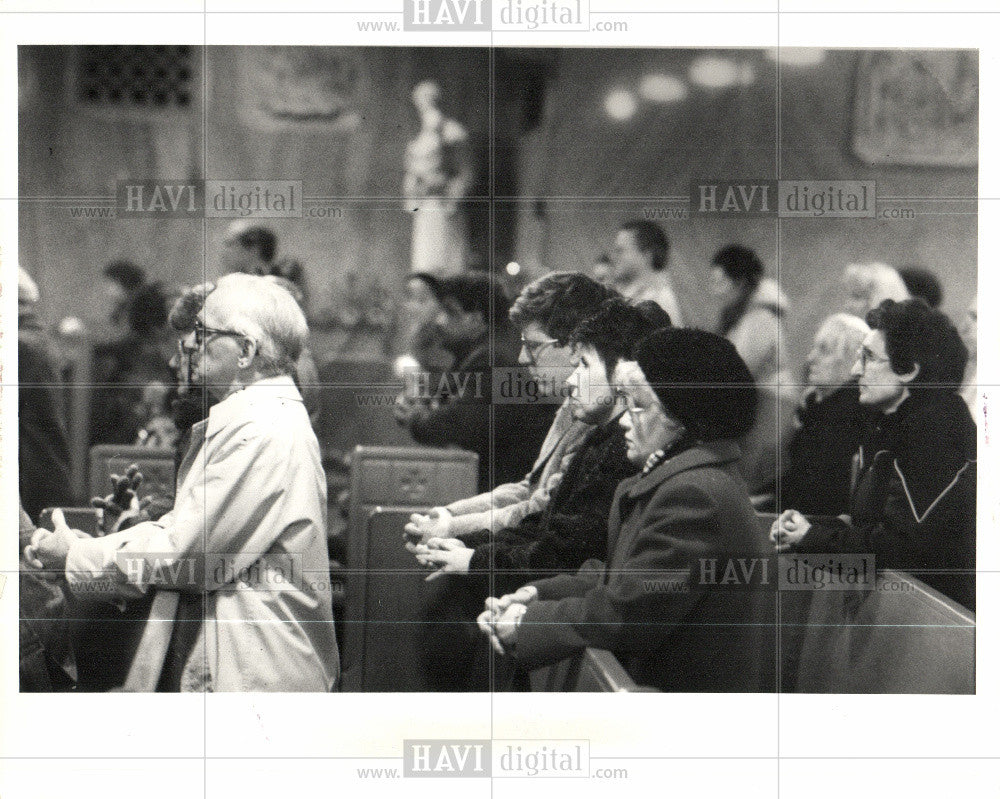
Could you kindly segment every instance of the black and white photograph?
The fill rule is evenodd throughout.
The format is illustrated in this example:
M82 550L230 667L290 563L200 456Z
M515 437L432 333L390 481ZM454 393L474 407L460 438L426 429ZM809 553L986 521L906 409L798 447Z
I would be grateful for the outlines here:
M409 0L365 8L197 8L135 13L2 11L15 24L3 38L7 150L3 199L2 504L19 542L3 549L3 693L10 717L0 724L3 794L216 795L302 788L366 795L544 796L557 786L596 796L623 789L696 790L752 796L930 796L944 780L974 796L1000 779L986 720L995 718L997 556L989 431L995 321L978 326L979 294L990 308L996 182L987 132L995 117L994 13L847 13L706 11L696 23L663 2L600 8L598 0ZM920 35L886 34L909 17ZM848 33L868 19L877 35Z

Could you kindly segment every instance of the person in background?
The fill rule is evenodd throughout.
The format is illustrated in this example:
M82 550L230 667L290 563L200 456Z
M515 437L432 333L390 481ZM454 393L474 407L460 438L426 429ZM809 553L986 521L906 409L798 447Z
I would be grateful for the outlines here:
M874 554L877 569L904 569L964 605L974 609L975 595L976 491L976 427L963 400L957 395L969 355L954 325L941 312L930 309L923 300L887 301L868 314L867 321L872 330L865 338L852 372L859 382L860 402L878 412L875 423L865 434L856 459L857 479L851 499L850 522L839 519L809 519L797 509L786 509L774 523L770 536L779 551Z
M429 273L411 273L406 278L406 295L401 307L405 353L403 357L411 359L418 369L429 374L432 381L451 368L454 362L454 356L443 344L435 321L442 308L438 298L440 293L440 279Z
M115 338L124 334L127 330L127 316L133 294L147 282L146 274L143 269L131 261L124 259L119 259L109 262L103 269L106 293L111 305L109 316L112 333L110 338Z
M740 449L736 442L752 425L756 400L752 377L731 342L706 331L672 328L656 332L639 345L634 361L619 363L615 376L628 408L621 418L630 459L642 472L619 484L608 521L609 549L606 559L586 561L577 573L560 575L526 585L511 594L488 599L478 622L498 650L511 654L525 671L579 655L587 647L611 650L638 684L676 692L744 692L761 690L763 595L749 582L740 586L708 586L703 578L705 560L715 558L719 564L737 556L758 558L763 552L755 514L737 467Z
M865 322L849 314L839 313L829 317L820 325L807 358L807 388L796 414L796 428L792 436L786 468L781 479L777 508L798 508L802 513L834 516L849 513L852 461L860 443L867 415L860 404L857 380L850 375L859 349L870 330Z
M799 398L797 382L787 367L784 351L784 317L788 308L788 299L774 280L764 277L764 266L754 250L738 245L729 245L720 249L713 258L710 276L710 289L722 304L716 333L731 341L754 377L759 390L759 402L754 427L740 443L742 456L740 467L753 495L762 495L774 484L793 426L794 410Z
M898 269L899 274L905 285L910 297L924 299L932 309L939 309L943 300L943 288L937 276L929 270L919 266L905 266Z
M759 385L774 385L783 366L779 365L783 335L783 319L788 309L788 299L775 281L764 277L764 267L754 250L738 245L729 245L720 249L713 258L710 279L712 293L721 301L722 306L716 332L732 342ZM792 383L791 377L785 376L783 383Z
M486 274L465 274L440 280L439 299L442 308L435 320L443 343L454 354L455 366L434 396L431 405L403 394L395 407L396 420L408 429L415 441L424 445L441 447L454 446L474 452L479 456L479 485L481 489L507 482L524 473L551 423L555 409L551 403L524 398L523 402L493 402L493 385L495 380L515 377L515 359L507 321L509 303L499 286Z
M39 297L38 287L26 271L18 266L18 362L17 383L18 405L18 454L19 488L22 506L32 521L37 521L40 513L47 506L73 505L70 487L70 460L66 426L62 410L61 383L50 339L37 318L36 307Z
M170 388L175 380L168 363L174 348L174 338L167 326L169 298L164 288L158 283L146 283L135 289L130 296L125 314L125 332L118 338L98 344L94 347L93 369L94 383L91 418L91 444L134 444L140 432L152 417L144 415L151 410L143 398L148 385Z
M868 312L887 299L900 302L910 298L910 294L903 279L897 270L883 262L849 264L843 272L843 282L847 296L845 311L864 320Z
M982 412L979 406L979 396L977 362L978 340L978 298L974 297L968 308L959 330L960 334L969 354L969 359L967 364L960 394L969 409L973 419L978 423Z
M271 273L273 262L277 248L277 238L273 231L265 227L251 224L243 220L236 220L230 225L225 234L221 256L222 274L239 273L261 276Z
M657 302L669 316L674 326L683 326L683 318L669 274L669 238L658 225L648 220L632 219L623 223L616 233L611 255L612 263L612 286L628 299L636 303L646 300Z
M590 425L574 418L571 398L567 397L558 410L530 471L519 481L500 485L488 492L457 501L445 507L435 507L427 514L414 514L406 527L406 534L422 544L432 537L448 538L485 529L494 531L515 525L527 516L544 510L567 464L590 430ZM561 385L574 366L570 336L580 323L597 312L606 300L621 295L579 272L553 272L535 280L523 289L511 308L509 321L521 331L520 364L528 368L531 378L541 386Z
M308 319L309 292L306 271L301 261L293 258L283 258L272 263L268 274L272 276L283 280L293 287L290 291Z

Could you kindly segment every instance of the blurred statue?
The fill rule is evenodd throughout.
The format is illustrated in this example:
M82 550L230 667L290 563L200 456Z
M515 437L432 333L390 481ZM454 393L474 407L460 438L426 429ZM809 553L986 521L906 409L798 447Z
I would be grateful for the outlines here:
M472 177L467 132L460 123L446 117L440 108L440 88L435 82L423 81L413 89L412 99L420 118L421 131L406 147L406 172L403 189L405 208L414 214L411 262L412 271L433 273L439 276L454 274L462 270L465 264L467 244L467 229L461 203L469 188Z

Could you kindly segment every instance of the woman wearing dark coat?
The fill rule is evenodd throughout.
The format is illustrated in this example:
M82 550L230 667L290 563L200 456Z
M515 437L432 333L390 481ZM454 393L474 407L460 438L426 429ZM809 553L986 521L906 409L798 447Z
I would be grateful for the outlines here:
M521 665L529 670L580 654L587 646L611 650L638 683L667 691L754 691L760 688L760 592L752 590L753 576L740 585L719 586L704 575L715 566L719 575L733 556L763 567L763 544L746 488L736 471L740 453L736 440L754 423L755 391L752 377L731 343L714 334L688 329L668 329L651 335L637 348L636 361L620 364L615 379L626 398L628 411L622 418L630 459L644 467L640 474L622 482L617 489L608 524L608 558L586 562L578 572L535 582L499 599L490 598L478 622L498 648L512 653Z
M820 325L807 360L808 389L796 413L796 423L780 485L777 508L796 508L805 514L837 516L848 512L850 503L852 463L860 442L866 419L871 417L871 410L860 406L857 380L851 377L851 369L864 338L870 331L862 319L841 313L830 316Z
M954 325L940 312L930 309L922 300L886 301L867 315L872 332L866 337L853 371L859 379L860 402L881 412L864 437L856 459L857 478L851 500L850 520L809 520L796 509L783 512L770 533L779 551L873 554L877 569L903 569L971 609L975 606L976 474L976 426L958 393L968 354Z

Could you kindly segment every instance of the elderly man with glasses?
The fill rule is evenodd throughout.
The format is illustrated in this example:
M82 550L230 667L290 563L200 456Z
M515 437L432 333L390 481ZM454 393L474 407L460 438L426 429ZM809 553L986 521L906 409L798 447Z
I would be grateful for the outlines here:
M157 594L124 689L138 691L330 691L338 678L339 662L333 623L326 535L326 484L317 441L290 373L308 335L305 319L290 293L264 278L234 273L221 279L208 294L181 346L191 384L204 387L211 406L207 418L193 424L190 444L179 467L176 503L167 515L94 540L68 528L57 512L54 532L38 530L24 556L34 567L63 572L72 592L113 601L139 597L154 589Z

